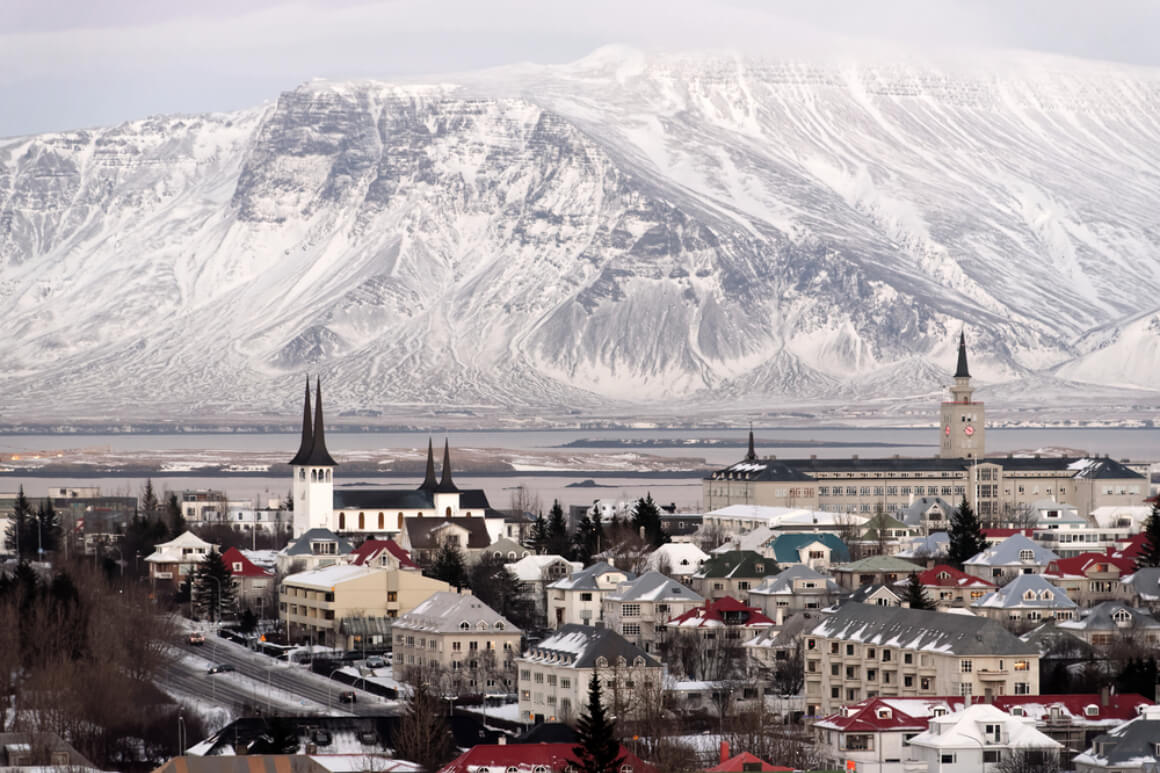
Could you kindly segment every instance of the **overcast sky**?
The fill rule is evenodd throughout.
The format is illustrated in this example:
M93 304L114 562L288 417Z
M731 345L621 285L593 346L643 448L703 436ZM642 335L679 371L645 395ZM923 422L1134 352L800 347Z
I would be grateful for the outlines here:
M795 48L842 47L849 38L867 38L916 49L1028 49L1160 67L1160 3L1156 0L801 0L792 3L760 0L475 0L441 2L437 0L196 0L1 0L0 5L0 136L109 124L158 113L230 110L260 104L312 77L390 77L466 70L521 61L552 63L572 61L605 44L618 43L650 50L725 48L772 56Z

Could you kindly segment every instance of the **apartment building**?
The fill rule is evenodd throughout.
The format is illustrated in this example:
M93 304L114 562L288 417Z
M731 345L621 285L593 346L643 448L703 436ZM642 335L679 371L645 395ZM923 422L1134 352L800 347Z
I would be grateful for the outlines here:
M786 618L796 612L808 610L819 610L830 606L849 593L831 578L807 566L799 565L789 567L776 575L767 577L749 591L748 602L759 609L780 627Z
M604 625L620 634L628 641L649 653L655 652L665 632L665 626L671 620L700 605L705 600L689 587L658 572L649 571L634 580L621 584L615 591L604 596L602 604Z
M751 589L761 583L766 577L775 575L780 571L776 562L754 551L727 551L711 558L693 575L690 583L692 588L707 599L717 599L726 597L745 598Z
M1072 619L1076 615L1078 607L1063 590L1053 585L1043 576L1035 574L1025 574L1017 576L1005 585L990 592L980 599L972 603L970 608L977 614L1002 623L1010 628L1022 631L1034 626L1045 620L1063 621Z
M602 697L609 710L623 718L629 718L646 712L651 702L660 701L664 668L660 662L612 630L568 623L561 626L554 634L528 650L517 661L520 717L523 722L574 722L587 703L589 683L595 673L602 682Z
M520 652L521 630L472 594L441 591L433 594L413 609L396 620L393 627L394 672L407 681L423 680L439 684L446 694L507 694L515 689L515 661Z
M865 586L874 584L892 586L903 580L908 580L911 574L921 570L920 566L910 561L893 556L878 555L868 557L851 563L834 566L830 570L836 582L842 587L851 592Z
M603 608L602 603L604 596L615 591L624 583L637 578L633 572L618 569L606 562L599 562L587 568L551 583L547 586L548 626L554 629L569 623L592 625L602 620Z
M1114 730L1096 737L1089 748L1075 758L1074 763L1077 773L1152 773L1160 768L1160 746L1156 743L1160 735L1160 706L1145 706L1139 716L1125 723Z
M506 565L507 570L517 579L529 598L533 601L536 617L542 622L547 621L547 586L574 573L582 571L583 566L580 562L570 561L559 555L529 555Z
M898 607L883 607L847 602L826 618L805 637L805 687L807 714L830 713L842 705L871 697L955 695L992 697L1011 694L1039 694L1039 652L995 622L974 617Z

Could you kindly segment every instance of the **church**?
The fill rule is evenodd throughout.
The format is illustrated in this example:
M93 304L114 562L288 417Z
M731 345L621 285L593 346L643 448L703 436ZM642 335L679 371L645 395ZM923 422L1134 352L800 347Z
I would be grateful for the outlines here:
M1104 457L987 456L984 403L974 400L965 335L960 334L956 369L949 389L951 399L940 403L939 452L935 458L819 458L779 460L775 457L758 457L751 431L746 458L703 479L703 503L707 511L738 504L788 507L868 515L879 510L892 514L907 509L917 497L938 497L955 506L965 497L983 518L1000 518L1044 498L1074 506L1085 515L1100 506L1138 505L1150 494L1146 467Z
M334 473L337 465L326 447L320 379L316 384L313 408L309 383L306 384L300 447L292 460L293 534L296 539L311 529L323 529L348 537L385 538L403 533L411 519L442 519L453 524L465 519L500 516L490 506L484 491L479 489L460 489L453 481L449 446L445 441L441 473L437 480L433 446L429 439L425 479L417 489L407 490L380 488L334 489Z

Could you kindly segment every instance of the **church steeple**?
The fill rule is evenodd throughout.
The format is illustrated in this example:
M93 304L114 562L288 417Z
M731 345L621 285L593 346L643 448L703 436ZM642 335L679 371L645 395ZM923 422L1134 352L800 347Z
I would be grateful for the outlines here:
M437 489L438 483L436 479L435 466L433 454L433 446L432 441L429 437L429 442L425 478L418 490L433 492Z
M748 436L748 451L746 457L745 456L746 461L756 461L757 457L755 450L754 434L751 426Z
M959 345L957 366L955 374L955 378L970 378L968 366L966 346L965 341L965 332L961 331Z
M449 443L445 438L445 445L443 458L442 477L436 491L440 493L453 493L458 491L452 480L451 464L449 450Z
M312 466L338 466L327 451L325 442L323 412L320 380L320 376L316 382L315 399L316 397L312 445L309 456L305 463Z
M299 449L294 457L290 462L291 465L302 465L307 463L313 443L313 433L311 419L311 399L309 385L309 379L307 376L305 387L305 398L303 414L302 435Z

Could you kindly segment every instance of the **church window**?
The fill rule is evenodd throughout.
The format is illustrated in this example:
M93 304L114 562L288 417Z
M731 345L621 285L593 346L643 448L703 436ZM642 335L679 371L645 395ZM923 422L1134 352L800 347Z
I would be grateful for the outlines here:
M450 506L447 506L445 510L445 516L450 518L451 516L452 518L452 510Z
M403 524L403 520L404 516L402 512L399 512L397 516L397 529L402 531Z
M341 530L345 529L345 513L340 511L339 516L339 529Z
M317 471L315 470L311 470L311 482L316 482L317 480Z
M299 479L301 480L305 480L306 473L305 469L300 469L299 472Z
M358 516L358 526L359 530L365 529L365 513L360 512Z
M379 529L385 529L387 525L386 516L379 512Z

